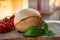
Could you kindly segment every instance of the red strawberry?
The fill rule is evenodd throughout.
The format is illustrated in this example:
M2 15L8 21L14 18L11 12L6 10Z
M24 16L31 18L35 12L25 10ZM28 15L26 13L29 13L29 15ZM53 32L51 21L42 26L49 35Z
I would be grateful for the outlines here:
M12 30L13 28L13 24L11 22L7 22L5 23L6 27L6 28L8 32Z
M15 15L14 15L10 17L10 21L13 22L14 22Z
M6 17L7 18L2 19L3 24L4 23L9 21L10 20Z
M13 25L14 27L14 21L15 15L14 15L12 16L11 16L9 20L10 20L10 21Z
M0 23L0 33L5 33L6 31L6 26L4 24Z

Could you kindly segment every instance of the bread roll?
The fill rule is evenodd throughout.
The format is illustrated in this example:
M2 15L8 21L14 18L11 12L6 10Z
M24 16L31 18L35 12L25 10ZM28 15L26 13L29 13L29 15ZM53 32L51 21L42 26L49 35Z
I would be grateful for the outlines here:
M39 14L40 13L33 9L24 9L22 10L18 13L16 15L14 21L15 28L19 31L24 32L31 28L35 26L41 26L41 15Z

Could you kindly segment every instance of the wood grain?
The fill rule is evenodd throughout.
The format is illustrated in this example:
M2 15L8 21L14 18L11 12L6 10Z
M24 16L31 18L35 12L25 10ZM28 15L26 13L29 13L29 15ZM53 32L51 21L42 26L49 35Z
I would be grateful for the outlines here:
M7 40L60 40L60 37L48 38L50 37L24 37L26 38L21 38L9 39L4 39Z

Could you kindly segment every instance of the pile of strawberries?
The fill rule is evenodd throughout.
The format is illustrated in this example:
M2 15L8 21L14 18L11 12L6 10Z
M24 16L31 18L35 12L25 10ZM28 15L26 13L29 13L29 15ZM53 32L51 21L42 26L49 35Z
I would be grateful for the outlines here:
M14 19L15 15L12 16L8 19L7 17L1 20L0 21L0 33L4 33L12 31L14 27Z

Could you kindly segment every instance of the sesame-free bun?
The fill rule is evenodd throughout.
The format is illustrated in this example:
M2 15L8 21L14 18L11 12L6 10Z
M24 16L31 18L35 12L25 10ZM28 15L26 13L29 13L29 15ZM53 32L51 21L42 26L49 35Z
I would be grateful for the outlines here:
M15 28L19 31L24 32L31 28L35 26L41 26L41 16L39 12L34 9L29 8L27 9L23 9L19 12L16 14L14 21Z

